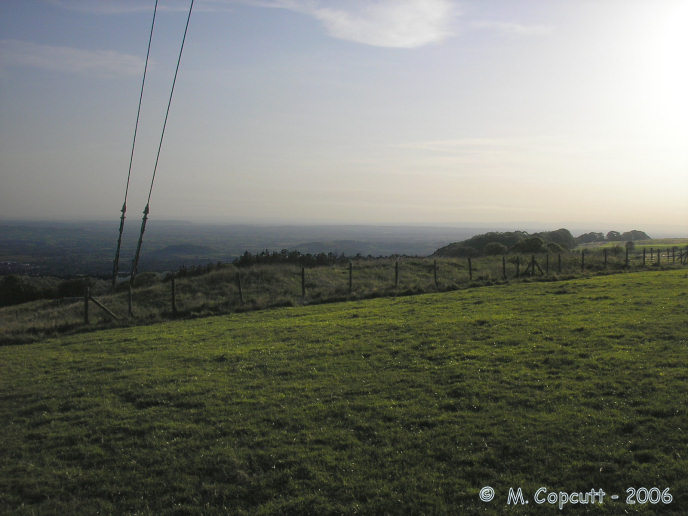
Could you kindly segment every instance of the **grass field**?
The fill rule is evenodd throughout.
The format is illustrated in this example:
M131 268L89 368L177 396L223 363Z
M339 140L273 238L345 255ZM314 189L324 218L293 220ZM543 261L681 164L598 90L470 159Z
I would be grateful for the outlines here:
M0 513L25 514L354 514L524 514L557 512L555 505L536 505L531 495L542 485L553 491L588 491L593 488L620 495L619 501L565 508L570 513L688 514L688 276L684 270L619 274L555 282L533 282L496 285L453 292L261 311L93 332L31 344L0 347ZM672 504L625 504L628 487L670 489ZM530 506L505 506L508 488L521 487ZM479 500L481 487L492 486L498 495L490 504Z

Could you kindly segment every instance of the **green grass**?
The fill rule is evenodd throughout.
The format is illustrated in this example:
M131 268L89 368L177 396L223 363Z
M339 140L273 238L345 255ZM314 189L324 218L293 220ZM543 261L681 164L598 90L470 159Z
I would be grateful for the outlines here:
M558 282L535 282L477 288L454 292L280 309L93 332L38 343L0 347L0 513L25 514L228 514L533 514L533 500L527 510L505 506L508 487L520 487L530 496L539 486L568 491L601 488L623 499L586 508L600 513L685 514L688 509L688 413L688 277L683 270L622 274ZM628 506L622 503L629 486L670 488L675 501L669 506ZM479 501L478 491L487 484L498 491L491 505Z

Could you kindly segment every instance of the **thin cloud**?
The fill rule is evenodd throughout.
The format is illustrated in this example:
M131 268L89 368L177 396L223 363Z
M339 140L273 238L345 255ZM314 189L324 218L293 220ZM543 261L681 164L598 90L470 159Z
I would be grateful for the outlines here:
M4 67L15 66L29 67L59 72L93 74L104 76L137 75L141 73L144 63L140 57L113 51L99 50L86 50L70 47L44 45L35 43L8 39L10 40L0 40L0 66Z
M380 0L372 1L354 0L347 2L328 2L320 0L244 0L243 3L259 7L279 8L298 12L314 18L320 22L331 37L377 47L404 48L414 48L440 42L453 35L450 25L457 12L453 3L448 0Z
M372 46L395 48L415 48L440 42L452 36L451 24L458 12L455 3L450 0L350 0L346 2L338 2L331 0L198 0L193 10L210 12L230 10L240 4L261 8L276 8L297 12L315 19L321 23L328 35L334 38ZM46 0L52 4L61 8L84 13L106 15L147 12L152 10L153 0L146 2L139 0ZM169 0L159 4L158 9L170 11L183 11L188 9L189 0Z
M444 0L394 0L362 5L357 10L344 10L340 8L317 7L310 13L323 24L330 35L336 38L374 46L398 48L413 48L439 42L451 36L449 25L452 15L452 5Z
M473 21L470 26L479 29L493 30L504 33L518 35L543 35L553 33L553 28L549 26L539 25L526 25L514 22L488 21Z

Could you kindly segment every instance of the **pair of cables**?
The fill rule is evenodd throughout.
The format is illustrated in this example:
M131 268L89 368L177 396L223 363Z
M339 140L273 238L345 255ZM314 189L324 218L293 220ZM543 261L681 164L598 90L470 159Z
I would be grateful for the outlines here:
M150 184L146 205L143 211L143 216L138 241L130 275L130 284L133 284L137 272L143 239L150 208L150 202L158 166L161 151L175 86L177 79L182 55L187 35L191 15L193 8L194 0L191 0L184 31L171 88L160 138L153 172ZM154 9L149 38L137 113L127 178L123 203L121 211L120 225L115 257L113 263L113 272L112 285L114 290L119 270L119 262L122 238L127 207L127 201L137 134L148 65L158 5L158 0L155 0Z

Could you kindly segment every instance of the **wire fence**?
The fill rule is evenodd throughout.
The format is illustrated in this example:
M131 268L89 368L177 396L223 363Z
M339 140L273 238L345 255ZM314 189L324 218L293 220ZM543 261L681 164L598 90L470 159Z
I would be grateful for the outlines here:
M187 269L163 276L152 273L141 273L132 289L128 281L122 282L114 293L101 289L86 289L82 297L38 301L0 309L0 343L24 342L89 328L127 325L159 321L175 318L222 314L277 307L446 291L514 281L552 281L588 275L677 268L688 266L688 248L659 248L629 250L614 248L555 254L523 254L487 257L451 258L396 257L392 258L355 259L347 262L308 267L291 264L263 264L240 267L230 264L217 264Z

